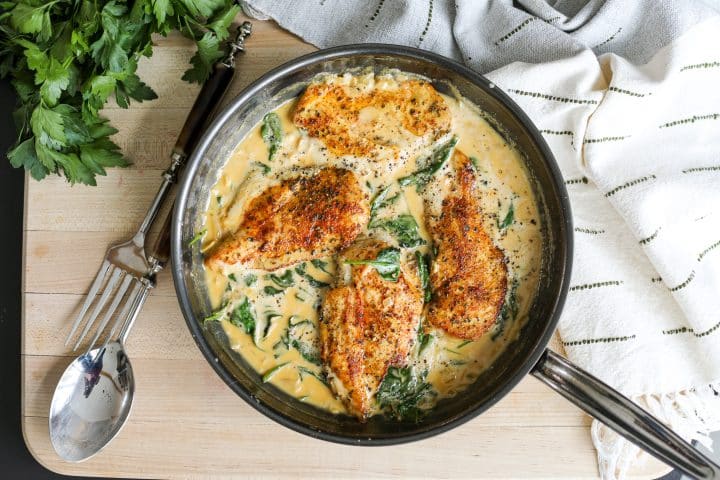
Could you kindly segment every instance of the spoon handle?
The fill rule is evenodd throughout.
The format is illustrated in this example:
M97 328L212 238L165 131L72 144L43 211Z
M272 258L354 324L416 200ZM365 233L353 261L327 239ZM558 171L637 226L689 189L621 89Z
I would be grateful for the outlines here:
M169 259L170 255L170 234L173 215L172 209L168 212L159 234L151 251L151 257L157 260L161 266L165 265Z

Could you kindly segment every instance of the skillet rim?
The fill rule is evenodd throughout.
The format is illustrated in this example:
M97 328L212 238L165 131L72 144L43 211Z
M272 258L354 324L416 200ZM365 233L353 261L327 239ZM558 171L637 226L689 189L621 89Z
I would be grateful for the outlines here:
M313 438L348 445L373 446L396 445L425 439L448 431L474 418L487 410L508 394L540 361L555 330L568 292L573 253L572 218L568 194L556 160L542 135L524 111L503 91L484 76L453 60L432 52L400 45L369 43L342 46L319 50L291 60L267 72L247 86L217 114L198 142L197 146L187 160L173 208L171 231L171 270L178 301L187 325L195 342L207 361L228 387L252 407L270 419L290 429ZM490 399L443 423L421 431L380 438L347 436L316 429L259 401L223 365L204 337L200 323L193 313L182 269L183 246L181 242L181 217L186 205L192 182L206 150L221 128L240 106L262 90L264 86L295 71L320 62L357 55L397 56L434 64L465 77L507 108L516 117L540 152L555 191L544 185L542 191L546 196L550 193L561 207L562 224L558 226L561 234L555 241L565 248L559 290L552 305L550 318L541 319L546 323L543 333L530 342L530 352L516 367Z

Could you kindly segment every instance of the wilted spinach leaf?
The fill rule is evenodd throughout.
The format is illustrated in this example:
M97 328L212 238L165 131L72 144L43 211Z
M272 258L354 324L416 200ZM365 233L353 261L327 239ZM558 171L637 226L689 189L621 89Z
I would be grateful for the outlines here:
M359 260L345 260L345 264L356 265L368 265L374 267L382 278L388 281L397 282L399 277L400 269L400 252L399 248L389 247L380 251L375 259Z

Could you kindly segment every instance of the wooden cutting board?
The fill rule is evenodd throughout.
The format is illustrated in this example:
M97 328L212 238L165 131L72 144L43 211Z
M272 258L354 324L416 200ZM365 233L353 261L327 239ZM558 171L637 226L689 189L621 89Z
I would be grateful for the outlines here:
M167 38L158 37L152 58L140 61L139 74L159 94L159 99L122 109L111 103L103 112L120 132L114 137L134 165L126 169L111 169L96 187L70 186L57 177L38 182L28 178L26 184L23 301L23 431L28 448L37 460L52 471L67 474L146 478L225 477L233 476L338 478L351 477L506 477L596 478L596 455L589 436L590 418L532 378L527 378L501 402L481 416L452 431L427 440L399 446L376 448L343 446L308 438L270 421L237 397L214 373L193 342L179 310L169 272L163 272L138 319L127 345L137 384L132 414L123 431L102 453L81 464L64 463L55 453L48 438L48 410L54 386L73 356L63 344L72 319L96 273L107 246L129 236L139 224L159 184L161 171L167 166L170 150L199 89L180 80L192 51L191 43L173 34ZM247 84L275 66L316 49L269 22L256 22L227 99L234 97Z

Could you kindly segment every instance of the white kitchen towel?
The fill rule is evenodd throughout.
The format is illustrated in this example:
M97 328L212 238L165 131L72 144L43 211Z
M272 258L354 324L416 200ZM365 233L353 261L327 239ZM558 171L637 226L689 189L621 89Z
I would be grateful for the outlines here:
M558 330L569 358L631 397L686 438L707 441L706 432L720 428L720 168L720 16L700 2L565 0L548 3L540 0L500 1L379 0L375 2L246 0L251 14L267 15L305 39L321 47L360 42L388 42L424 48L453 57L488 76L527 112L545 137L558 160L570 195L575 225L575 255L571 287ZM603 478L621 478L635 462L644 460L639 450L595 421L591 430Z

